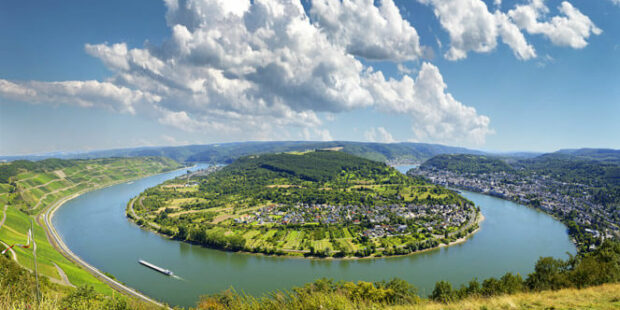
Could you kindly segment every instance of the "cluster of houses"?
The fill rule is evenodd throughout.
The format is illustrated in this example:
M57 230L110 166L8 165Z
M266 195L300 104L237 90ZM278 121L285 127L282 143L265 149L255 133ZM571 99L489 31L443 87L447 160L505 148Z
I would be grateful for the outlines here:
M443 229L450 227L459 227L467 222L472 211L471 206L463 206L455 204L445 205L433 205L399 204L368 206L349 205L343 206L327 204L300 204L289 206L272 204L242 215L234 219L234 223L258 225L268 224L289 225L313 223L322 224L374 224L373 228L366 229L362 234L369 237L378 237L401 234L407 230L407 225L394 223L396 218L402 219L401 223L408 219L416 219L416 225L420 226L430 232L434 230Z
M594 225L606 227L604 232L593 229L586 229L586 232L598 238L613 238L614 233L618 235L618 230L620 215L617 211L609 210L602 205L595 203L587 190L587 186L582 184L561 182L544 175L522 175L503 172L489 173L473 175L456 173L451 171L432 169L416 169L414 173L424 176L436 184L462 188L491 195L529 205L533 205L550 214L557 214L565 217L572 213L571 218L579 225L583 227L590 227Z
M402 224L389 225L387 224L383 224L381 225L376 225L372 228L367 229L362 232L362 235L371 238L380 238L386 236L391 236L395 235L404 234L407 230L408 225Z

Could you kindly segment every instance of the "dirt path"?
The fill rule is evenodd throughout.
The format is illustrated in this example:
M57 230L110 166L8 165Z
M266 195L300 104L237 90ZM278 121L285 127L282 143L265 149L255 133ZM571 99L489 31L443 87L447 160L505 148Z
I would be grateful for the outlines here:
M51 192L47 193L42 196L34 207L30 208L30 210L36 210L48 195L54 194L76 187L82 183L77 183L79 184L75 184L72 186L67 187L58 189Z
M135 202L137 198L136 198L132 200L129 206L129 209L135 220L136 221L141 218L137 216L133 208ZM161 229L159 228L161 227L157 224L145 220L145 223L157 230ZM143 208L142 201L145 198L141 196L138 202Z
M8 205L5 205L3 209L3 215L1 220L0 221L0 229L3 226L6 219L6 211L8 207ZM8 250L11 252L13 259L13 260L17 262L17 256L14 250L12 249ZM1 241L0 242L1 244L5 246L5 248L9 248L9 245Z
M53 263L57 270L64 285L68 286L75 287L69 280L63 269L60 267L55 263Z
M3 216L1 220L0 221L0 229L3 226L6 219L6 211L8 207L8 205L5 205L3 211Z
M44 187L54 182L66 180L64 179L58 178L60 179L54 179L47 182L43 184L38 185L30 188L28 190L36 189L42 187Z

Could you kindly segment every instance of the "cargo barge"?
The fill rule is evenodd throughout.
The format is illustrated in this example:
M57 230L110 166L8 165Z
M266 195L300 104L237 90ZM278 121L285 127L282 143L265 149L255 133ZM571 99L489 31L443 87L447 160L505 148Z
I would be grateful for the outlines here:
M169 276L173 276L173 272L167 269L162 268L148 262L141 259L140 259L137 261L141 264L154 270Z

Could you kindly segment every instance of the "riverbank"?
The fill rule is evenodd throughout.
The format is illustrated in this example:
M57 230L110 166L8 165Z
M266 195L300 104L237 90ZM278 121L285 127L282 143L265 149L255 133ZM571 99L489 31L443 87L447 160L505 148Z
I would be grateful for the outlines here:
M117 181L81 191L63 198L42 210L36 217L37 222L45 231L49 243L53 246L56 251L75 264L83 268L96 278L115 290L122 293L139 299L146 302L154 304L160 307L164 307L164 304L154 300L132 288L112 278L86 262L72 252L64 242L52 223L52 220L57 210L63 205L69 201L89 192L102 189L120 184L132 182L140 179L156 175L187 169L188 167L175 169L159 173L151 174L123 180Z
M131 199L127 205L127 209L126 213L128 220L136 225L141 229L154 233L164 238L177 241L225 252L272 257L280 257L298 259L323 260L361 260L376 259L409 256L459 244L465 242L480 230L480 225L485 219L484 215L480 212L476 212L476 218L474 223L461 229L467 230L473 225L477 225L477 228L465 236L450 242L448 244L440 243L436 246L403 254L381 255L373 255L362 257L353 256L337 257L331 256L325 257L309 255L310 251L304 251L298 250L294 251L282 250L283 254L271 254L259 252L253 252L240 250L236 251L214 247L210 247L202 244L185 240L180 240L159 231L158 225L145 220L137 215L133 208L135 201L142 196L138 196ZM142 225L137 222L142 219ZM382 250L385 248L379 248L376 250ZM407 246L403 245L400 248ZM295 253L293 254L286 254L288 253Z
M140 228L126 218L125 213L129 201L145 190L174 177L170 175L142 179L130 185L123 185L86 194L82 197L68 202L55 213L53 224L69 248L96 268L114 275L119 281L151 297L162 300L171 305L195 307L200 295L217 293L232 287L257 297L271 291L288 289L324 277L347 281L380 281L398 277L412 282L423 295L430 294L437 280L448 280L457 286L475 278L499 277L508 270L522 274L529 274L540 255L566 259L566 252L574 253L574 248L568 239L564 226L544 214L503 200L464 191L463 195L478 206L485 218L480 230L465 242L443 249L421 252L417 255L395 256L387 259L310 259L257 255L220 251L171 240ZM184 279L179 280L164 276L135 263L139 257L170 270Z
M447 188L452 188L456 190L461 190L470 191L479 194L511 202L522 205L531 209L549 216L565 225L569 224L562 217L558 217L556 213L551 213L544 209L530 203L525 203L519 200L508 197L504 195L499 195L493 194L489 192L485 192L474 188L468 188L452 184ZM579 244L575 238L571 235L571 242L579 249Z

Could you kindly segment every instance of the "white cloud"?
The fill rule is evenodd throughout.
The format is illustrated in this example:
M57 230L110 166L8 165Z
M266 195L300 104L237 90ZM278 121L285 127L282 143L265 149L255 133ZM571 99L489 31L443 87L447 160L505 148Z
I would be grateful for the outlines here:
M399 73L404 74L408 74L410 75L416 73L416 70L413 68L411 68L401 63L398 63L397 65L397 69Z
M176 138L172 136L166 135L161 135L161 140L163 140L166 145L176 146L177 145L186 145L190 144L190 142L186 140L179 140Z
M328 129L313 129L315 130L315 134L319 137L319 140L324 141L331 141L334 139Z
M411 26L407 20L403 19L397 7L392 0L381 0L378 7L370 0L313 0L310 15L315 19L320 28L324 29L329 39L339 45L344 46L349 54L375 60L392 60L401 61L418 59L422 54L422 48L419 43L419 37L416 30Z
M13 100L37 103L71 104L84 107L101 106L117 112L134 114L138 106L142 104L152 104L160 101L161 97L157 95L139 90L134 90L107 82L89 81L38 82L40 81L20 82L16 82L0 79L0 96Z
M368 109L390 113L406 113L412 121L414 139L459 144L483 143L486 135L490 132L489 119L457 101L448 93L439 69L425 62L416 77L405 74L399 79L386 79L381 72L361 62L357 57L395 61L418 58L421 50L415 29L403 20L393 2L386 0L374 7L373 1L317 1L321 7L313 12L323 19L313 23L298 0L283 1L269 0L242 1L208 0L166 0L167 8L166 19L172 34L162 45L130 49L125 43L107 44L86 44L85 52L100 59L115 74L108 81L42 82L0 82L0 95L24 101L41 102L64 102L90 106L106 106L120 112L145 114L163 124L187 131L247 139L289 138L289 132L306 131L310 138L332 140L329 131L321 129L322 121L317 115L342 113L357 109ZM326 24L325 16L346 19L341 25ZM363 17L364 29L354 24L352 18ZM376 38L372 46L357 36L369 39Z
M373 72L366 81L368 87L374 95L379 108L385 112L408 115L412 120L412 129L414 133L414 140L439 142L457 144L461 141L468 141L474 144L483 144L486 136L492 132L489 126L491 121L487 116L479 115L473 107L469 107L454 99L452 95L446 92L447 87L438 68L428 62L423 64L415 80L408 76L404 76L401 80L390 79L386 80L381 72Z
M503 39L501 40L512 49L514 54L518 59L525 60L537 57L534 47L532 45L528 44L524 36L515 24L512 23L506 15L498 11L496 11L494 15L498 29L499 36Z
M376 128L372 128L368 130L364 133L364 136L367 141L372 142L391 143L396 142L390 133L383 127L378 127Z
M443 28L447 30L451 40L451 47L445 55L446 59L455 60L466 58L468 51L484 52L488 52L496 48L497 28L493 14L489 12L485 3L480 0L420 0L421 3L433 5L434 13L438 18Z
M587 44L587 40L591 34L597 35L602 32L591 20L568 2L563 1L558 9L563 16L554 16L549 19L546 15L549 11L543 0L530 0L528 4L516 5L514 9L504 12L499 10L502 1L495 1L496 10L492 14L483 0L417 0L420 2L432 6L435 14L439 19L441 26L448 32L451 41L449 50L443 55L450 60L458 60L466 58L468 52L486 53L496 49L498 37L512 49L514 54L518 59L525 60L537 57L534 47L528 43L522 31L532 34L540 34L546 36L554 45L576 48L584 48Z
M560 46L567 46L577 49L584 48L588 44L586 40L591 34L598 35L603 32L591 20L568 2L562 2L558 9L564 16L555 16L547 21L538 21L550 10L544 4L544 0L531 0L530 4L522 5L517 5L514 9L509 11L508 15L519 28L524 29L529 33L534 34L541 34L547 37L554 44Z
M552 64L555 63L555 59L551 56L548 54L545 55L539 59L539 60L536 64L537 67L541 68L545 68L548 64Z
M328 129L325 129L315 128L311 130L308 128L304 128L301 132L300 136L301 136L303 140L310 141L333 141L333 137Z

